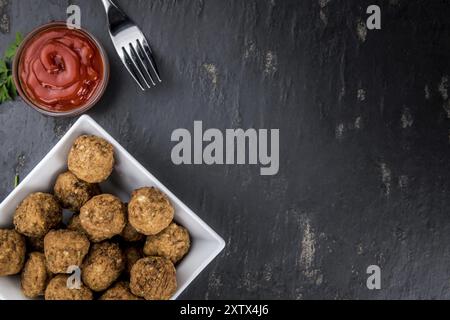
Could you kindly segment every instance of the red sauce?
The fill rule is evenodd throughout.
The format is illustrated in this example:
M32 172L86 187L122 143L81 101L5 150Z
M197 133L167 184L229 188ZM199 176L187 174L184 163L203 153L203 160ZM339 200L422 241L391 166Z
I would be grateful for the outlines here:
M99 49L87 35L81 31L58 26L41 31L28 41L22 52L19 63L19 76L21 88L30 100L42 108L55 112L63 112L79 108L87 103L99 87L103 79L103 71L104 67L102 57Z

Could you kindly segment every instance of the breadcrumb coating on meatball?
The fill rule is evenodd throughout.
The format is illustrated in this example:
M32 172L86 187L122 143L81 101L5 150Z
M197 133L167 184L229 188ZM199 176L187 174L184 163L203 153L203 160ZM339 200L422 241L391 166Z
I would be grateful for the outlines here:
M103 242L98 244L94 244L82 267L82 278L84 283L92 290L97 292L105 290L115 282L125 268L125 260L122 251L117 243Z
M146 257L148 258L143 258L136 262L131 271L130 286L132 293L147 300L166 300L170 299L177 289L176 272L173 263L168 259L160 257Z
M157 234L169 226L173 219L174 215L174 209L167 196L156 188L152 187L146 187L144 188L138 189L133 192L128 208L128 219L132 226L139 232L146 235L153 235Z
M67 224L67 229L79 232L80 233L86 235L86 236L90 241L95 243L103 241L103 239L97 239L89 235L84 229L81 224L80 218L79 214L74 214L69 220Z
M142 299L132 294L129 288L129 283L124 281L121 281L117 283L112 287L105 292L100 298L100 300L140 300Z
M171 260L174 264L181 260L185 256L189 250L190 246L190 237L187 229L172 222L168 227L158 234L153 236L148 236L144 247L144 251L145 255L150 256L161 256Z
M0 229L0 276L5 276L18 274L21 271L25 261L26 248L25 239L24 237L14 230Z
M22 291L26 297L33 298L39 297L44 295L45 291L50 275L47 269L46 264L45 257L43 253L38 252L34 252L29 255L28 259L25 264L24 268L21 275L21 285Z
M81 180L91 183L99 183L105 181L111 174L115 163L113 146L104 139L96 136L88 135L83 135L76 139L69 153L68 160L68 167L71 172Z
M62 220L62 210L58 202L54 196L50 194L37 192L39 193L32 193L21 202L16 210L14 217L14 224L17 231L22 234L29 237L42 237L46 235L48 231L60 224Z
M105 194L96 196L87 202L80 210L80 220L82 228L83 228L93 241L97 242L109 239L116 235L118 235L123 231L126 222L125 207L119 198L109 194Z
M59 175L56 181L54 188L54 193L56 198L59 202L63 208L70 210L74 212L79 212L80 208L88 201L94 196L100 194L100 189L98 184L92 184L81 180L76 177L72 172L66 172Z
M48 270L54 273L66 273L68 268L71 266L81 266L84 258L89 251L90 243L86 236L78 232L70 230L52 230L44 237L44 251Z
M51 279L45 291L45 300L93 300L93 292L82 283L79 289L72 288L74 289L69 288L67 281L69 277L68 275L58 275Z
M130 223L128 217L128 203L124 204L126 211L126 223L125 227L120 235L125 241L130 242L137 242L141 241L145 239L145 235L142 234L137 231Z
M127 274L130 274L132 268L137 261L144 257L143 252L141 247L135 246L127 246L124 250L124 254L126 262L126 268L125 270Z
M79 233L87 235L86 231L82 227L80 219L79 214L74 214L69 220L67 224L67 229L79 232Z

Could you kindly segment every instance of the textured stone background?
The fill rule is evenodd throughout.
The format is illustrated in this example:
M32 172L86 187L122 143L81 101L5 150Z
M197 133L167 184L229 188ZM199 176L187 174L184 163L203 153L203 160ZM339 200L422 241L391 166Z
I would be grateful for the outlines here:
M107 33L101 1L0 0L0 50L4 49L17 31L25 33L50 20L63 20L68 2L80 5L83 16L82 24L104 43L111 59L112 79L105 97L89 114L226 240L226 250L194 281L181 298L248 298L333 299L352 298L369 299L450 298L450 214L450 137L450 102L449 97L450 53L449 1L387 1L287 0L186 0L118 1L151 39L165 83L149 93L142 93L125 72L114 52ZM279 175L272 177L261 177L257 166L174 166L170 159L172 131L177 128L192 128L194 120L203 120L205 127L228 128L281 128L281 160ZM0 106L0 201L11 191L15 172L24 177L51 148L76 119L57 120L44 117L28 108L21 100ZM382 6L382 31L367 31L363 23L367 6L374 3ZM382 269L382 290L370 291L365 287L367 265L378 264Z

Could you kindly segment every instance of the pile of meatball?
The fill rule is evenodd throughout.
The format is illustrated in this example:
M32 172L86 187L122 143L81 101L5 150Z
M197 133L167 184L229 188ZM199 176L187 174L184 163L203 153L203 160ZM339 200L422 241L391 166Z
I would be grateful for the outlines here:
M165 194L153 187L144 187L134 191L127 205L114 195L102 194L99 183L103 182L111 175L115 162L113 146L101 137L84 135L75 140L68 157L68 171L59 175L54 186L54 194L40 192L31 194L20 203L14 214L14 229L0 229L0 276L21 274L21 287L25 297L34 298L44 296L46 300L90 300L96 298L104 300L167 300L174 294L177 287L175 265L188 253L190 246L190 237L187 230L174 222L174 208ZM69 209L73 214L68 223L63 224L63 209ZM82 273L77 285L73 285L74 269Z

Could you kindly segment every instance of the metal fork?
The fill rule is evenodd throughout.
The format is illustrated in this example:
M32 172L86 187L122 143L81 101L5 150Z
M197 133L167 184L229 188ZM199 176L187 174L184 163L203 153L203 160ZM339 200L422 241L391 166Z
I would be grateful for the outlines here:
M162 81L155 62L150 46L144 35L134 22L115 4L110 0L102 0L104 6L106 11L109 25L109 32L113 43L117 52L126 68L143 91L154 86Z

